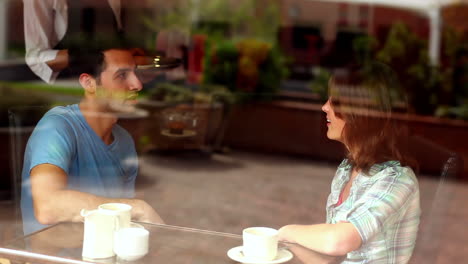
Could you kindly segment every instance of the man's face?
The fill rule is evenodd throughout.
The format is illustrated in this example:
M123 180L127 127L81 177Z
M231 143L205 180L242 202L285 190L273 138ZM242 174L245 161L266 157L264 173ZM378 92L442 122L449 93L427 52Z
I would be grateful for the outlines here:
M105 68L101 74L96 93L98 99L99 99L108 106L109 110L113 112L126 112L133 111L138 93L142 88L142 85L135 72L136 65L133 57L130 51L124 50L115 50L109 50L104 52L105 58Z

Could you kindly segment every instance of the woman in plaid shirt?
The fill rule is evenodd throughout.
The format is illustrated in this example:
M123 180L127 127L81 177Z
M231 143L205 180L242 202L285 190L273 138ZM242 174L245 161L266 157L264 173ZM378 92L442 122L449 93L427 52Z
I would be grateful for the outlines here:
M327 137L332 140L336 140L344 144L348 152L347 156L339 166L333 179L327 203L327 220L325 224L303 225L287 225L280 229L280 240L297 243L320 253L333 256L345 256L343 263L408 263L415 245L420 217L419 189L418 182L412 169L412 162L404 148L405 130L395 122L392 112L395 108L399 89L394 72L386 65L374 61L358 69L354 68L333 75L329 83L329 99L321 109L326 113L327 125Z

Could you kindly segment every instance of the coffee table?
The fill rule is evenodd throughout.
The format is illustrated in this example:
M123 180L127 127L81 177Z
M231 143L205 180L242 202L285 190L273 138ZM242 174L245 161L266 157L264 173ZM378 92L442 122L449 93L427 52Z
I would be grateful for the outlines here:
M32 234L9 241L0 247L0 258L8 259L13 263L55 263L78 264L99 263L136 263L140 264L151 263L169 263L174 264L178 263L227 264L238 263L227 256L227 252L231 249L242 245L242 239L240 235L175 226L143 223L139 223L150 232L149 253L142 258L131 262L127 262L115 257L96 260L85 259L81 256L83 239L83 223L60 223L46 228ZM280 247L285 247L295 256L287 262L291 264L306 263L338 263L342 258L326 256L317 253L294 244L281 244ZM283 263L280 261L270 263Z

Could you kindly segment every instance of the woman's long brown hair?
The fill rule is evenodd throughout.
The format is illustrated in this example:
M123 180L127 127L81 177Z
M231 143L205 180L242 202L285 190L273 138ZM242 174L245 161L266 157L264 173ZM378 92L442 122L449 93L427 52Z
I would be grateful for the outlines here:
M335 73L330 81L330 95L332 106L337 116L346 121L342 134L343 142L349 151L348 159L354 167L368 173L372 165L392 160L397 160L404 166L409 166L416 169L416 164L407 151L408 130L403 122L399 122L393 118L393 111L399 107L401 112L405 107L405 97L402 93L395 73L389 66L379 62L373 62L360 67L352 67L341 73Z

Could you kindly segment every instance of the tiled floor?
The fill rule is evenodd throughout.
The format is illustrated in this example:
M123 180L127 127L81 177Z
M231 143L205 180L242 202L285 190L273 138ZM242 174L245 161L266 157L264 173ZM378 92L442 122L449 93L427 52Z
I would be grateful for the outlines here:
M141 173L137 186L138 191L155 207L168 224L235 233L240 233L243 228L256 225L269 226L277 228L289 223L319 223L325 220L325 205L330 183L337 165L301 158L255 154L240 152L235 152L225 155L215 154L211 155L187 154L175 156L165 155L145 155L140 159ZM412 263L464 263L468 257L468 230L464 223L468 216L468 207L464 206L468 191L468 184L448 182L442 186L437 178L429 177L420 177L420 184L423 213L423 221ZM4 231L4 236L11 236L5 226L8 221L8 204L4 203L0 208L0 232ZM437 202L432 200L437 196Z

